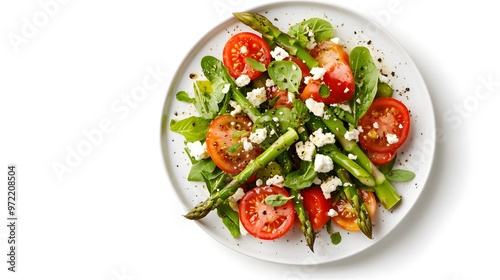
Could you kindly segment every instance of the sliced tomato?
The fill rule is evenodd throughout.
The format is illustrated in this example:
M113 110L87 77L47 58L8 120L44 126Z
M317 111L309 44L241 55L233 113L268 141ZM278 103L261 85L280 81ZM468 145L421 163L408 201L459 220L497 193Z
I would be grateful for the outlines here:
M301 94L301 99L304 100L312 98L316 101L328 104L342 103L348 101L353 97L355 89L354 77L350 66L348 54L341 45L335 43L330 41L326 41L316 44L318 45L309 52L319 62L319 66L326 70L322 80L309 80ZM320 88L322 84L326 85L326 92Z
M329 210L333 208L333 199L326 199L323 192L319 186L312 186L308 188L302 189L300 193L303 198L303 205L307 212L313 228L315 231L321 228L332 218L328 214Z
M248 32L240 32L230 37L230 39L225 44L222 55L223 57L223 64L228 68L230 76L237 78L243 74L245 74L252 80L260 76L263 72L258 71L251 67L245 58L250 58L262 63L267 67L271 60L270 48L263 38L254 33Z
M271 206L266 203L265 200L269 195L282 195L286 197L290 196L286 189L276 186L270 185L272 186L259 186L247 191L240 201L239 204L239 217L241 223L248 233L260 239L270 240L279 238L283 236L293 227L295 220L295 212L293 204L291 200L280 206Z
M357 218L354 209L349 202L345 199L339 198L333 208L338 214L331 219L336 225L345 230L352 231L359 231L360 229L357 223ZM364 202L370 215L370 218L373 218L376 212L377 208L377 203L375 195L370 191L360 190L363 202Z
M410 113L406 106L400 101L391 97L381 97L375 99L365 114L361 118L358 123L363 129L359 136L359 141L363 148L369 151L379 153L385 153L389 152L393 153L404 144L408 136L410 127Z
M253 124L248 117L241 115L237 115L233 116L228 114L216 117L212 122L209 127L206 141L208 153L216 165L222 170L230 174L238 174L245 168L248 163L259 155L262 151L258 145L252 144L252 149L245 149L244 144L242 139L249 136L252 130Z
M392 161L396 155L396 152L380 152L382 153L367 151L365 153L372 162L374 164L378 166L384 165Z

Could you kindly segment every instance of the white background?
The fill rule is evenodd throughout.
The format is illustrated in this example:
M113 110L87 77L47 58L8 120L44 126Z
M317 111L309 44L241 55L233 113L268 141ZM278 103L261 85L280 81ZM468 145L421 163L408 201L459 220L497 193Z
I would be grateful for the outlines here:
M363 253L334 263L315 266L288 266L260 261L231 250L211 238L194 223L183 218L172 188L168 183L160 149L160 120L163 103L170 80L181 60L201 36L228 17L232 11L241 11L269 1L217 0L175 1L176 9L168 0L114 1L41 0L37 1L2 1L0 5L0 157L0 190L0 279L137 279L171 279L176 275L192 279L209 276L221 279L422 279L456 280L488 278L498 274L498 211L499 184L497 180L500 152L493 142L499 105L500 77L497 37L500 18L491 1L454 2L391 0L365 0L331 1L357 10L379 22L404 46L419 67L430 91L435 110L438 134L434 167L424 192L406 219L387 237ZM6 181L7 164L18 165L18 260L16 273L7 272ZM154 77L143 98L126 103L132 91L149 77ZM102 134L91 146L85 146L87 135L98 131ZM57 174L53 164L64 164L67 168ZM86 147L86 154L79 157L71 152Z

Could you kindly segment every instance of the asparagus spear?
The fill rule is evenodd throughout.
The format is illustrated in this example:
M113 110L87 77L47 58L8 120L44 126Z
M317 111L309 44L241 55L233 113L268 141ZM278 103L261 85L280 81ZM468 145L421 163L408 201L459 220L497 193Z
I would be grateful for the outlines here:
M211 211L215 209L225 201L230 196L235 193L238 187L247 180L250 176L273 160L279 155L285 151L298 139L298 135L296 131L292 129L290 129L278 138L272 145L256 158L248 164L244 170L237 175L223 188L215 192L203 202L202 202L191 209L184 217L188 219L195 220L203 218Z
M354 209L357 219L357 223L360 229L368 238L372 239L372 224L369 213L363 201L359 191L350 179L349 172L344 168L337 165L335 169L337 175L343 183L343 191L347 199Z
M300 227L305 236L306 243L312 252L314 252L315 232L310 221L308 213L305 209L300 195L300 191L296 189L290 189L290 194L292 197L292 199L297 216L300 222Z
M396 205L401 199L401 197L390 182L387 179L384 174L380 172L358 145L355 141L346 139L344 135L347 131L342 121L333 117L327 119L322 117L321 121L328 127L331 132L335 134L339 142L345 151L353 154L357 157L356 162L372 175L375 181L374 189L377 196L381 203L386 209L390 209ZM327 108L328 111L331 108ZM334 116L332 113L330 116Z
M319 63L310 55L308 51L298 44L295 38L283 32L269 21L265 16L256 13L244 12L236 12L232 14L243 23L258 32L261 33L263 38L278 45L292 55L295 56L304 61L308 68L310 69L319 65Z
M305 209L302 198L300 194L300 190L296 188L290 188L290 191L293 198L292 198L297 216L300 222L300 227L304 235L307 245L313 253L314 251L315 232L309 217L308 213ZM298 129L299 133L299 140L304 141L308 140L309 135L305 127L302 126ZM313 164L310 162L306 162L302 161L301 165Z

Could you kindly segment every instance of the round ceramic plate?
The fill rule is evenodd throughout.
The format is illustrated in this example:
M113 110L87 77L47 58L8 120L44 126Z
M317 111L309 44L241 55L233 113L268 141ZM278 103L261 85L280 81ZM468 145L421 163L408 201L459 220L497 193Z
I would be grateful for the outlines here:
M271 20L275 25L286 32L290 26L305 19L317 17L330 21L335 29L335 36L340 38L348 50L360 44L369 48L379 69L387 76L395 90L394 96L404 102L411 112L412 124L409 139L399 151L396 167L413 171L417 175L411 182L393 184L402 197L401 202L388 212L381 205L374 219L373 239L368 239L360 232L347 232L337 228L343 239L337 246L332 244L326 230L319 231L312 253L306 244L300 228L296 227L283 238L271 241L260 240L248 235L234 239L214 211L201 220L195 221L205 232L221 243L241 253L263 260L280 263L293 264L316 264L336 261L362 252L383 239L405 218L418 199L426 184L434 157L435 123L433 108L429 94L421 75L409 55L395 39L378 25L364 15L344 7L328 4L327 3L299 2L276 3L254 8L251 12L261 13ZM170 185L177 195L184 215L194 206L208 197L208 192L203 183L188 182L187 177L191 164L183 149L183 136L169 131L169 124L172 119L180 120L196 113L194 109L185 103L176 100L175 94L180 91L192 91L193 76L202 77L200 63L202 56L211 55L220 58L224 44L232 34L242 31L253 31L235 19L229 19L214 28L195 45L179 67L168 90L162 115L161 142L166 169Z

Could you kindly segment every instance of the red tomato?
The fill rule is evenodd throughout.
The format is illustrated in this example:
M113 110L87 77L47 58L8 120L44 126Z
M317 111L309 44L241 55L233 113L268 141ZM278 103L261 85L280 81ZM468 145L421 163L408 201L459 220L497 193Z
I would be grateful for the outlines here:
M312 97L314 100L328 104L342 103L351 99L354 95L355 87L354 77L350 67L349 58L347 53L342 46L330 41L326 41L316 44L318 45L309 52L319 62L319 66L325 68L326 72L323 77L323 81L317 80L310 80L304 89L301 94L301 99L305 100ZM329 89L329 95L319 93L322 81Z
M333 217L332 220L336 225L345 230L352 231L360 231L359 227L357 224L357 220L355 212L351 205L346 199L340 198L336 203L333 208L337 211L338 215ZM368 191L360 190L363 200L372 219L375 214L377 209L377 203L376 198L372 191Z
M255 70L247 63L246 58L251 58L263 63L267 67L271 60L270 47L264 40L264 39L256 34L249 32L243 32L233 35L226 43L223 50L223 63L228 68L230 76L237 78L243 74L246 74L252 80L260 76L262 72Z
M244 228L252 235L260 239L271 240L284 236L293 227L295 220L295 212L293 203L290 199L284 204L280 206L271 206L265 203L265 199L270 195L275 195L280 194L286 197L290 196L288 192L283 188L275 186L259 186L247 191L240 201L239 204L239 215L240 221Z
M366 151L365 153L372 162L374 164L380 166L380 165L384 165L388 163L392 160L393 160L396 155L396 152L386 152L380 153L376 152Z
M257 145L253 145L253 149L246 151L243 146L242 138L249 136L252 130L253 125L251 121L248 117L241 115L232 116L228 114L216 117L212 122L209 127L206 141L208 153L216 165L222 170L230 174L238 174L245 168L247 164L261 153L261 149Z
M328 211L333 208L333 199L326 199L323 192L319 186L311 186L311 187L301 190L301 195L303 198L303 203L306 210L309 216L312 226L315 231L323 227L331 218L328 214Z
M381 97L375 99L370 107L365 114L361 118L358 123L363 129L359 136L359 141L362 147L371 152L384 153L390 152L393 153L405 142L408 136L410 127L410 114L406 106L400 101L394 98L388 97Z
M266 89L266 91L267 97L270 102L270 107L275 108L281 107L285 107L291 109L292 107L292 102L290 102L289 93L287 90L280 89L278 86L272 86Z

